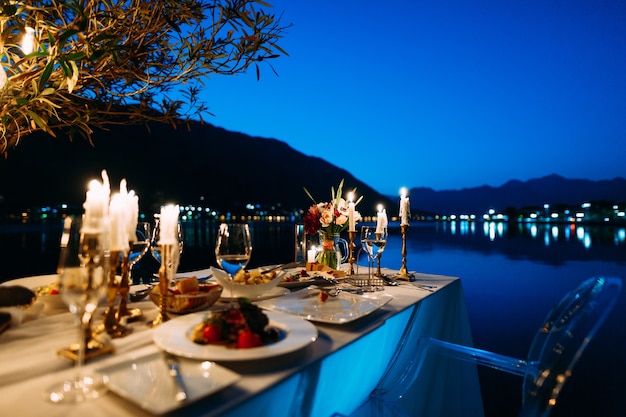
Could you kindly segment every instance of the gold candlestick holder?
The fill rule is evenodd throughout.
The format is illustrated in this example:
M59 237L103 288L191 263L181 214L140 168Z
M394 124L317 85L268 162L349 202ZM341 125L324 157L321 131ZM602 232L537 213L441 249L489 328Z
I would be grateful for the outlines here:
M159 277L160 305L160 310L158 316L152 321L147 324L151 327L154 327L165 322L170 320L166 310L166 296L168 292L170 278L173 274L172 273L174 259L173 258L173 252L174 248L178 252L178 245L168 244L160 244L161 256L161 265L158 273Z
M351 276L355 275L354 270L354 261L355 263L354 251L356 247L356 244L354 243L356 236L357 232L355 231L348 231L349 239L349 256L348 260L350 265L349 274Z
M109 263L110 267L108 272L107 287L107 307L105 311L104 321L101 326L97 328L96 332L99 333L105 332L114 338L126 336L133 330L121 324L119 316L116 313L117 309L116 308L115 303L121 284L117 279L117 270L120 264L120 259L122 256L122 251L111 251Z
M130 278L132 265L130 263L130 252L126 251L123 255L121 263L121 279L119 285L118 291L120 298L119 306L116 314L116 318L118 322L123 318L125 318L129 321L134 321L140 318L143 314L140 308L135 308L129 309L127 305L128 301L128 294L130 291L130 284L131 286Z
M414 275L408 272L406 264L407 251L406 238L408 227L408 225L401 225L402 249L402 264L398 274L395 275L394 278L409 281L414 281Z

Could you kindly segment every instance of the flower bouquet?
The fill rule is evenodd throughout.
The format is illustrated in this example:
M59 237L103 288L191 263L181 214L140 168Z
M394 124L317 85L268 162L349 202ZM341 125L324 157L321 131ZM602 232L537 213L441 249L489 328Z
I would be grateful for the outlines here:
M344 180L342 179L336 191L331 186L331 198L330 202L317 202L305 187L304 190L314 203L308 210L303 219L305 233L312 235L319 233L320 239L323 243L323 249L317 255L316 261L336 270L339 263L337 247L340 240L339 234L349 226L350 211L362 200L362 196L354 203L345 200L342 196L342 192ZM353 214L355 223L361 220L362 217L358 211L354 210ZM352 195L356 190L354 188Z

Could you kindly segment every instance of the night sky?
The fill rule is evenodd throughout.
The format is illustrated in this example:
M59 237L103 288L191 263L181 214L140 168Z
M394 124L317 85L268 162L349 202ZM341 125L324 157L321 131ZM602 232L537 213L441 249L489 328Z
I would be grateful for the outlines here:
M271 62L280 76L276 77L268 66L261 66L261 80L257 82L255 72L237 76L214 76L207 82L203 97L215 115L207 121L232 131L281 140L307 155L320 157L346 170L384 194L397 194L400 187L430 187L440 191L485 185L498 186L511 179L526 180L556 173L567 178L600 180L626 176L626 1L495 1L349 0L320 0L316 1L274 0L274 13L284 12L283 23L293 23L280 44L290 55Z

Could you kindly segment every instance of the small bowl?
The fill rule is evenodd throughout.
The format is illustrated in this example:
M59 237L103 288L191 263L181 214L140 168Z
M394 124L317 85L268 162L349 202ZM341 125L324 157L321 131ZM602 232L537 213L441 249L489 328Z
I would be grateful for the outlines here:
M269 281L262 283L252 284L248 284L233 282L226 271L212 267L211 270L213 275L218 283L219 284L226 288L225 296L231 297L231 285L233 289L233 297L238 298L240 297L254 299L265 295L275 288L280 283L285 271L278 271L274 277Z
M192 293L177 293L170 290L166 297L165 303L167 312L178 314L185 314L207 309L217 302L221 295L223 290L223 286L214 284L200 284L200 291ZM154 304L160 307L161 297L159 286L155 285L149 293L150 298Z
M34 290L37 295L37 301L42 302L47 310L68 310L68 306L63 300L58 290L58 282L53 282L53 283L35 288Z

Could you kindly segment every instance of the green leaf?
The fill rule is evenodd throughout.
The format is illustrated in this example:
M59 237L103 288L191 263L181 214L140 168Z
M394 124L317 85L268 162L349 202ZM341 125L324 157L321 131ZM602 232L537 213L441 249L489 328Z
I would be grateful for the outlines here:
M44 130L48 130L48 126L46 122L37 114L30 110L27 111L32 120L35 122L38 127Z
M54 69L54 63L55 62L51 61L46 66L42 72L39 82L39 88L40 90L44 89L47 82Z

